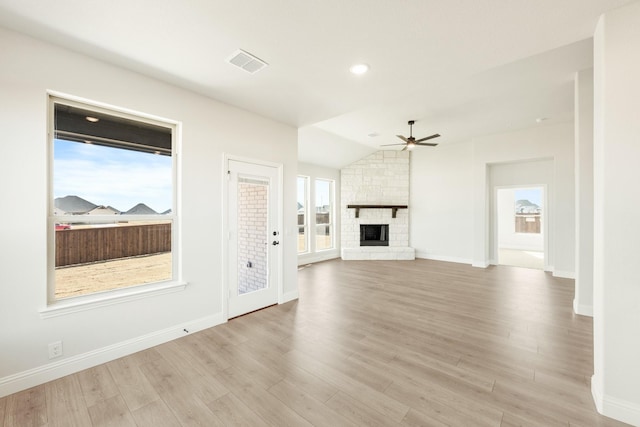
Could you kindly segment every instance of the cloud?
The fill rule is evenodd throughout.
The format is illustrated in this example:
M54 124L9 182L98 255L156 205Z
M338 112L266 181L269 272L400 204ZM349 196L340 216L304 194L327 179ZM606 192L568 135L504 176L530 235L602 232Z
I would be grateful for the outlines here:
M56 140L54 150L54 197L63 197L67 195L76 195L98 205L110 205L124 212L139 203L144 203L159 212L172 208L172 161L171 157L95 145Z

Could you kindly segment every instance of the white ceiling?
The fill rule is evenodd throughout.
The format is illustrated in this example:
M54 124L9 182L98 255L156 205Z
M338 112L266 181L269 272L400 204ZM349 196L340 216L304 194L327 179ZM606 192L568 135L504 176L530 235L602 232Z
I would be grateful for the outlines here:
M300 128L299 159L306 162L339 167L384 144L399 142L394 134L408 135L407 120L415 119L414 136L421 137L437 132L443 135L437 142L452 143L480 135L533 126L537 117L547 117L546 124L573 118L573 72L592 66L591 37L600 13L627 4L629 0L237 0L19 0L0 0L0 25L79 51ZM225 60L240 47L267 62L270 66L252 75L230 65ZM349 74L349 66L363 61L372 67L364 77ZM366 135L377 132L375 139Z

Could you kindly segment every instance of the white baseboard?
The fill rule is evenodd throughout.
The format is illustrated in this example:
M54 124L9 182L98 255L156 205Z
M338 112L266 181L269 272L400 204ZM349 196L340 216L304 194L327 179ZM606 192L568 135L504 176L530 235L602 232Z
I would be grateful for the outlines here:
M299 298L299 294L298 290L293 291L287 292L283 294L282 301L281 303L284 303L295 300Z
M0 397L8 395L93 367L149 348L184 336L188 333L192 333L227 322L220 314L216 314L161 330L78 355L73 356L42 366L5 377L0 379Z
M541 248L537 246L511 245L504 245L506 246L501 246L497 249L515 250L519 251L540 252L544 252L544 248Z
M416 258L448 262L466 264L468 265L473 263L470 259L455 257L445 256L441 256L427 253L429 252L416 250L415 255Z
M310 254L306 254L298 255L298 266L313 263L325 261L333 259L340 258L340 251L336 250L332 250L330 251Z
M488 268L490 264L489 263L485 261L486 262L472 262L472 267L483 268Z
M598 412L603 415L635 426L640 426L640 403L632 402L602 394L600 389L596 385L592 376L592 385L591 389L593 398Z
M579 304L577 300L574 297L573 304L573 309L575 314L586 316L593 317L593 307L594 306L590 305Z
M575 279L575 272L567 271L565 271L553 270L553 273L552 273L554 277L571 279Z

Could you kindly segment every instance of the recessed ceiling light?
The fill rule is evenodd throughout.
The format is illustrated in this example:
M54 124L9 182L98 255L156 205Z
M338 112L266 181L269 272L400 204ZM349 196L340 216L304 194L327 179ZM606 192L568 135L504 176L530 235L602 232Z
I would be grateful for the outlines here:
M94 123L99 121L99 118L98 118L91 116L86 116L85 119L90 122Z
M372 138L377 137L380 135L380 134L376 132L371 132L373 133L369 133L367 136Z
M369 65L362 63L360 64L356 64L350 67L350 69L349 69L352 74L359 75L365 74L369 69Z

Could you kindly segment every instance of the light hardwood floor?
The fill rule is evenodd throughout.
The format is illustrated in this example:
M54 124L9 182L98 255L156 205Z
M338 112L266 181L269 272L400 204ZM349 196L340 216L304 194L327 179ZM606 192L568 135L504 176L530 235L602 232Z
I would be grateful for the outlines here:
M541 271L500 266L483 269L457 264L424 260L408 261L334 261L312 265L299 271L300 301L273 307L232 320L226 324L0 399L0 427L27 426L332 426L584 426L617 426L622 424L596 414L590 393L589 380L592 370L592 321L572 313L573 281L555 278Z

